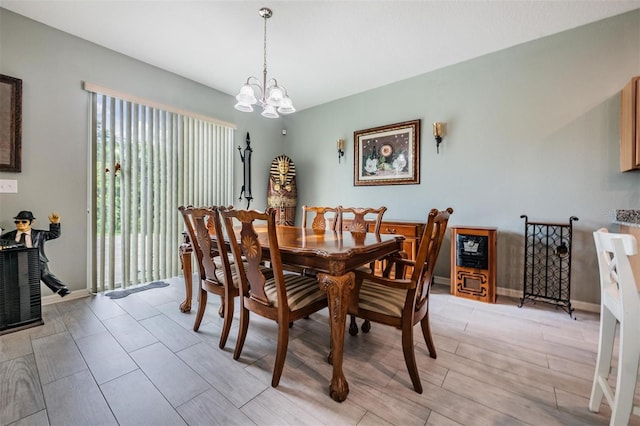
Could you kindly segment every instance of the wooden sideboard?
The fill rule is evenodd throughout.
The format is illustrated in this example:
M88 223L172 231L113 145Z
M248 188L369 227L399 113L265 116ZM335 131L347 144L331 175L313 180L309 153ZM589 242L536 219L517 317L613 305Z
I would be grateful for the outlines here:
M403 249L407 254L409 259L414 260L416 256L418 248L424 229L425 223L399 220L384 220L381 224L380 233L385 234L401 235L405 237L403 244ZM348 219L344 219L342 224L343 230L348 230L351 221ZM380 262L376 262L375 269L375 273L379 275L382 271L382 266ZM368 232L373 232L374 226L374 221L367 221L368 227ZM411 270L407 270L406 276L411 273Z

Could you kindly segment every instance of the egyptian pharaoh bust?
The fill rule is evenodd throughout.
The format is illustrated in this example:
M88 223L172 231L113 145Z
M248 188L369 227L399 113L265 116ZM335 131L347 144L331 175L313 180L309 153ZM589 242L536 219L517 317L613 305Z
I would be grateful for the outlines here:
M272 161L268 183L267 203L268 207L276 208L276 223L283 225L294 225L297 202L297 189L295 179L295 165L291 159L285 155L280 155Z

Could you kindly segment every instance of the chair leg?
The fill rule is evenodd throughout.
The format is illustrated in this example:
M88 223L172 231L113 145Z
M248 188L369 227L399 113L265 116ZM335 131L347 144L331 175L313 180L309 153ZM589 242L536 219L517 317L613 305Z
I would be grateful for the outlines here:
M423 391L419 375L415 358L412 327L405 325L402 330L402 346L406 365L415 391L421 395Z
M289 327L288 322L284 324L278 324L278 338L275 362L274 367L272 378L271 386L275 388L279 383L283 369L286 356L288 346L289 332Z
M233 357L236 361L240 357L243 347L247 332L249 321L249 312L241 303L240 321L238 334L238 338L236 344Z
M367 333L369 332L371 328L371 324L369 320L364 320L361 326L361 331L362 329L363 333Z
M607 383L610 370L613 348L614 344L617 320L613 314L606 308L602 306L601 315L598 350L596 365L589 403L589 410L593 412L598 412L603 398L604 393L603 388L601 383Z
M333 364L333 354L332 341L331 337L333 332L333 323L330 318L329 321L329 348L329 352L327 356L327 363L331 365Z
M350 315L350 323L348 331L351 336L356 336L358 333L358 326L357 324L355 315Z
M218 315L222 318L224 318L225 306L225 300L224 296L220 296L220 307L218 313Z
M207 291L201 288L199 292L198 299L198 309L195 320L194 324L193 331L198 331L201 324L206 307L207 301Z
M436 359L437 357L436 349L433 341L430 329L429 317L427 312L424 317L420 322L423 335L431 358Z
M640 358L640 344L637 340L637 336L634 332L635 328L621 323L620 332L619 355L616 388L610 423L612 425L627 425L632 412L638 369L638 362ZM637 318L626 318L622 321L637 320Z
M234 313L234 300L232 299L227 303L223 303L222 309L224 306L223 319L223 324L219 344L219 348L223 350L226 345L226 341L227 341L231 326ZM223 297L220 298L223 299Z

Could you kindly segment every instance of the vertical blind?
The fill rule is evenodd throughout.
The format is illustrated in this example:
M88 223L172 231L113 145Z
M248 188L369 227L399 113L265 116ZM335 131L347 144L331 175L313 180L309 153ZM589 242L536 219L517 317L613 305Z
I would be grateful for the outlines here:
M181 205L207 206L233 204L233 152L234 126L227 124L118 97L92 90L85 85L91 96L90 108L93 190L90 202L92 214L92 266L90 275L91 291L96 292L173 277L180 273L179 245L182 241L183 221L177 208Z

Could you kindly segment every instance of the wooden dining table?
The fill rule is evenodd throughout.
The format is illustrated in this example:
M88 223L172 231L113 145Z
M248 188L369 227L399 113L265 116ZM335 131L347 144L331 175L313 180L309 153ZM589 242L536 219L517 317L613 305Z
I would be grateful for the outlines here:
M317 271L319 285L327 293L331 336L331 352L328 358L334 368L329 391L331 397L338 402L344 401L349 393L348 384L342 370L345 327L350 297L355 284L353 270L381 258L401 251L404 237L399 235L378 235L371 233L360 233L327 230L323 231L291 226L277 226L278 243L283 264ZM192 292L192 275L190 242L186 238L180 248L185 280L186 300L179 305L182 312L189 312L191 308ZM268 252L268 240L266 228L256 227L262 247Z

